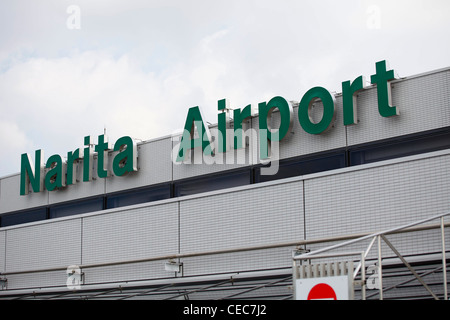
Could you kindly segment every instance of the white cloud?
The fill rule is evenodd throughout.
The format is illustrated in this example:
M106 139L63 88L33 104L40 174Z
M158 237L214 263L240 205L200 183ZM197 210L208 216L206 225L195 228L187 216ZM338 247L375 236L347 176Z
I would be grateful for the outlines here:
M450 44L445 41L450 24L447 18L450 6L447 0L421 1L260 1L143 1L62 1L32 2L19 0L0 4L0 19L5 27L0 29L0 109L2 113L1 130L14 133L12 140L0 135L0 144L11 158L3 158L5 163L18 163L20 153L42 148L48 155L67 152L82 145L84 135L97 137L106 126L111 142L124 135L148 139L171 133L183 127L188 107L199 105L205 112L207 122L217 122L217 99L228 98L233 109L267 100L277 94L297 101L311 87L321 85L332 91L340 91L341 82L373 73L376 60L387 59L400 75L405 76L450 65ZM79 5L81 16L79 31L66 28L67 7L72 4ZM379 30L367 28L368 5L379 5L381 22ZM3 164L0 168L0 176L13 173Z
M0 137L2 137L0 140L0 149L2 154L1 171L2 175L12 174L18 172L20 168L20 156L23 151L27 149L33 148L33 144L26 135L19 127L16 123L12 123L1 119L0 122Z

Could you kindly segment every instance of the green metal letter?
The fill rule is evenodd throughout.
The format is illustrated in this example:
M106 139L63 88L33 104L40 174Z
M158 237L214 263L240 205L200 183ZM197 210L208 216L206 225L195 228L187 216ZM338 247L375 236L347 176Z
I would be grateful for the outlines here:
M113 171L116 176L122 176L130 172L138 170L137 165L137 144L132 138L128 136L124 136L116 141L114 147L114 151L119 151L119 153L114 157L113 162Z
M51 169L46 173L45 180L45 186L48 191L52 191L57 188L61 188L65 186L63 179L63 164L61 156L57 155L52 155L47 161L46 168Z
M89 135L84 138L85 149L84 147L83 164L83 181L87 182L92 180L92 164L91 164L93 160L93 148L92 139Z
M67 185L71 185L76 183L76 178L75 163L80 159L81 159L80 153L80 149L77 149L73 152L68 152L67 159Z
M350 125L357 124L358 119L357 118L357 101L356 94L360 91L364 89L364 78L365 77L361 76L356 78L353 83L346 81L342 83L343 101L343 117L344 125Z
M223 112L218 114L218 152L227 152L229 149L229 143L227 137L227 129L229 129L230 117L229 115L230 113L229 105L227 99L223 99L218 101L218 110Z
M335 109L335 99L333 95L326 89L322 87L314 87L306 92L302 98L298 110L298 116L300 124L305 132L312 134L320 134L328 130L332 126L335 119L336 114ZM310 116L311 108L317 98L323 102L323 115L321 121L315 124Z
M29 192L29 183L31 185L33 192L40 192L43 188L43 179L44 169L43 171L44 166L42 161L43 155L43 150L35 150L35 162L34 166L31 165L32 161L31 157L27 154L21 154L21 167L20 190L20 195L27 195Z
M399 110L394 106L392 106L391 91L390 85L388 81L395 79L394 72L395 71L391 70L387 71L388 67L388 63L384 60L376 63L376 74L371 76L371 83L377 85L377 89L378 107L380 115L384 117L389 117L399 115Z
M108 176L108 172L106 167L107 165L107 151L111 149L111 147L106 136L101 134L98 138L98 143L95 147L95 152L96 150L98 158L97 161L97 173L99 178L105 178Z

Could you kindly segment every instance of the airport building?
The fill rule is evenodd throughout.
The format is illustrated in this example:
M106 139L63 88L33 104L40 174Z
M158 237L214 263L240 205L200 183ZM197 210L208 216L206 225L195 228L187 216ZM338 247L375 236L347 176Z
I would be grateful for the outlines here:
M16 160L22 171L0 178L0 299L269 299L278 300L303 299L302 279L338 276L348 277L349 299L447 299L447 253L450 249L450 67L399 79L385 62L374 63L374 74L366 79L360 77L342 82L342 93L331 93L323 87L315 87L295 99L279 97L244 107L220 100L215 108L219 114L215 125L208 125L199 108L188 108L184 132L147 141L135 141L127 136L110 143L103 134L96 137L80 137L80 148L46 158L39 149Z

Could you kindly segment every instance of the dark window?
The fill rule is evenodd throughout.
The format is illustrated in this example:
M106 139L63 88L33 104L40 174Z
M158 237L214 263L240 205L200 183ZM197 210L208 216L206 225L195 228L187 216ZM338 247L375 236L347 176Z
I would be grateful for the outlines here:
M37 221L44 220L47 218L47 212L46 208L42 208L38 209L34 209L32 210L15 213L12 214L2 215L0 219L1 223L1 227L5 227L20 224Z
M406 137L402 139L391 139L369 145L354 148L349 150L350 165L355 165L385 160L412 155L450 148L450 132L435 132L437 133L420 136Z
M103 197L98 197L96 198L86 199L78 201L73 201L73 202L55 205L50 206L49 210L50 218L56 218L74 215L84 213L90 212L99 211L104 209L104 202Z
M225 172L220 174L207 176L202 178L192 178L188 180L182 181L175 183L175 196L182 196L195 194L205 192L216 190L229 188L238 186L247 185L251 183L251 169L246 169L244 170Z
M114 208L153 201L171 198L171 184L166 184L166 185L135 190L133 191L129 191L107 196L107 208Z
M307 157L295 159L279 161L279 167L277 173L272 175L261 173L261 168L256 168L256 178L257 182L262 182L304 175L334 169L342 168L346 166L346 156L345 151L338 151L338 152L323 154L312 157ZM271 164L273 167L275 164Z

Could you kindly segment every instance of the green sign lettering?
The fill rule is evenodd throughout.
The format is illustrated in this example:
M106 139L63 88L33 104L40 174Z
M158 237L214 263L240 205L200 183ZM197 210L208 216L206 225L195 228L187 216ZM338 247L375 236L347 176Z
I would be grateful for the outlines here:
M134 171L138 171L137 164L137 157L135 156L137 153L137 146L135 141L129 137L125 136L117 140L114 147L114 151L119 151L119 153L114 157L113 162L113 171L116 176L122 176Z
M35 192L40 192L45 188L50 191L75 184L81 176L84 183L93 180L94 154L97 160L96 173L97 178L106 178L112 175L121 176L138 170L137 159L137 146L135 141L127 136L118 139L112 148L105 135L98 135L98 145L94 145L90 136L84 137L84 147L67 153L66 163L59 155L53 155L43 164L43 152L36 149L34 163L28 154L21 154L20 195L27 195L31 188ZM192 107L188 111L176 157L176 162L187 162L192 149L200 148L203 154L209 156L217 156L221 153L244 148L247 134L243 132L243 123L252 118L255 113L251 103L242 109L231 110L227 99L220 99L217 104L218 108L217 134L215 142L217 146L215 150L209 128L205 123L199 106ZM260 160L271 158L271 149L272 143L281 141L292 131L294 114L292 103L279 96L275 96L267 102L259 102L258 107L258 129L251 132L259 132L259 154ZM298 107L298 122L306 133L316 135L324 133L334 125L336 117L336 97L323 87L317 86L307 91L300 100ZM391 117L399 114L398 108L392 104L390 81L395 79L393 70L388 70L387 61L376 62L376 72L371 77L371 82L377 89L378 112L383 117ZM349 81L342 82L343 125L347 126L358 124L357 107L357 94L365 89L364 76L358 76L353 82ZM318 122L312 118L313 107L319 100L323 107L322 118ZM278 128L272 128L274 110L278 110L279 124ZM112 162L108 167L109 156L114 155Z
M20 195L25 195L29 193L29 185L34 192L41 192L44 188L49 191L60 189L77 182L77 170L82 170L83 181L86 182L93 180L93 168L94 150L97 152L97 176L100 178L105 178L109 176L108 168L108 159L107 152L112 149L105 135L98 136L98 145L94 146L90 135L84 138L85 147L83 149L83 155L80 154L80 148L67 153L67 162L65 163L60 155L53 155L49 157L45 165L42 163L43 153L41 150L36 150L34 164L29 154L21 154ZM130 172L137 171L137 147L136 142L131 138L126 136L117 140L113 150L117 152L113 160L112 168L115 175L120 176L124 175Z
M320 134L328 130L332 126L336 116L335 109L335 99L333 95L326 89L322 87L314 87L306 92L302 98L299 105L298 112L298 116L300 124L305 132L312 134ZM314 123L311 117L311 110L313 105L317 99L321 99L323 106L323 115L321 121L317 123Z
M371 76L371 83L377 85L377 89L378 107L380 115L384 117L389 117L394 116L399 114L399 109L392 105L392 99L391 95L390 84L388 84L388 81L395 79L394 72L395 71L391 70L387 71L388 66L386 61L381 61L376 63L376 74Z
M65 184L63 177L63 161L59 155L52 155L47 161L46 168L50 169L45 176L45 187L48 191L52 191L57 188L62 188Z
M347 81L342 83L343 103L343 117L344 125L350 125L357 124L357 99L356 94L364 89L364 76L359 76L361 77L356 78L353 83Z
M35 163L33 166L31 165L32 161L31 157L27 154L21 154L21 165L20 188L20 195L25 195L29 193L29 185L31 185L33 192L40 192L43 188L43 181L41 178L44 174L42 159L43 157L43 150L35 150Z

